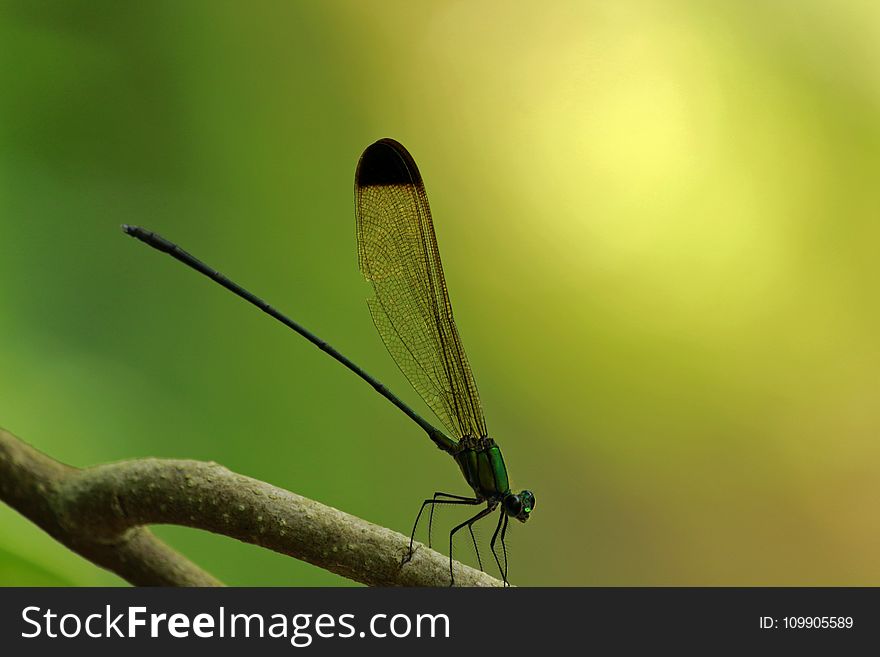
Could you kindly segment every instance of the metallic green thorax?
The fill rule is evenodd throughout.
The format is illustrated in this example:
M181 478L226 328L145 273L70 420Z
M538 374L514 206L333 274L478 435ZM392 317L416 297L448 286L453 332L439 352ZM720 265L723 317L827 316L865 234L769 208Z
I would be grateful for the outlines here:
M510 492L507 470L500 449L492 439L483 437L479 438L467 436L459 441L452 453L464 476L478 498L495 502L499 501Z

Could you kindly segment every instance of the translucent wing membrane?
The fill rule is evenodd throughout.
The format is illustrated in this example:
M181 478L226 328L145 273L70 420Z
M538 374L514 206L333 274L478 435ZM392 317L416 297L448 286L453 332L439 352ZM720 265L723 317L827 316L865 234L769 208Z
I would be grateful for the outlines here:
M402 145L392 139L383 139L369 146L359 160L355 183L359 261L361 272L372 283L375 293L369 304L373 320L390 354L417 392L454 436L486 436L487 432L476 385L455 324L444 277L425 188L413 158Z

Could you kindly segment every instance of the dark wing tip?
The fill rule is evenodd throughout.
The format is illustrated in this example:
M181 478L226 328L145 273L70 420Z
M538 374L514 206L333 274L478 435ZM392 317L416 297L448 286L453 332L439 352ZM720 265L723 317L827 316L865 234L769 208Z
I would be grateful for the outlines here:
M388 138L384 138L370 145L361 156L356 173L356 186L361 187L393 185L422 184L421 176L413 158L403 145L395 140Z

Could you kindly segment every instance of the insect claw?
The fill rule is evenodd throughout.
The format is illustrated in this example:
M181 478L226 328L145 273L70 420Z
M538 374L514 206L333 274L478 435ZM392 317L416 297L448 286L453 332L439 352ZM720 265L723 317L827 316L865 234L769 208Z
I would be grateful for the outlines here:
M400 566L402 567L406 565L406 564L410 562L415 552L416 548L409 548L404 555L401 561Z

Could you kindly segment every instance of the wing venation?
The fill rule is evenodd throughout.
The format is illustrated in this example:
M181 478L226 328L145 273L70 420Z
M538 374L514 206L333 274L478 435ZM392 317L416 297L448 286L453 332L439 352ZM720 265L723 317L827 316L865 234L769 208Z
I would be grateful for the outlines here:
M359 161L355 183L359 264L362 274L372 283L375 295L368 303L374 323L390 354L413 387L451 433L457 437L488 435L477 388L454 321L425 188L413 158L402 145L392 139L383 139L367 148Z

